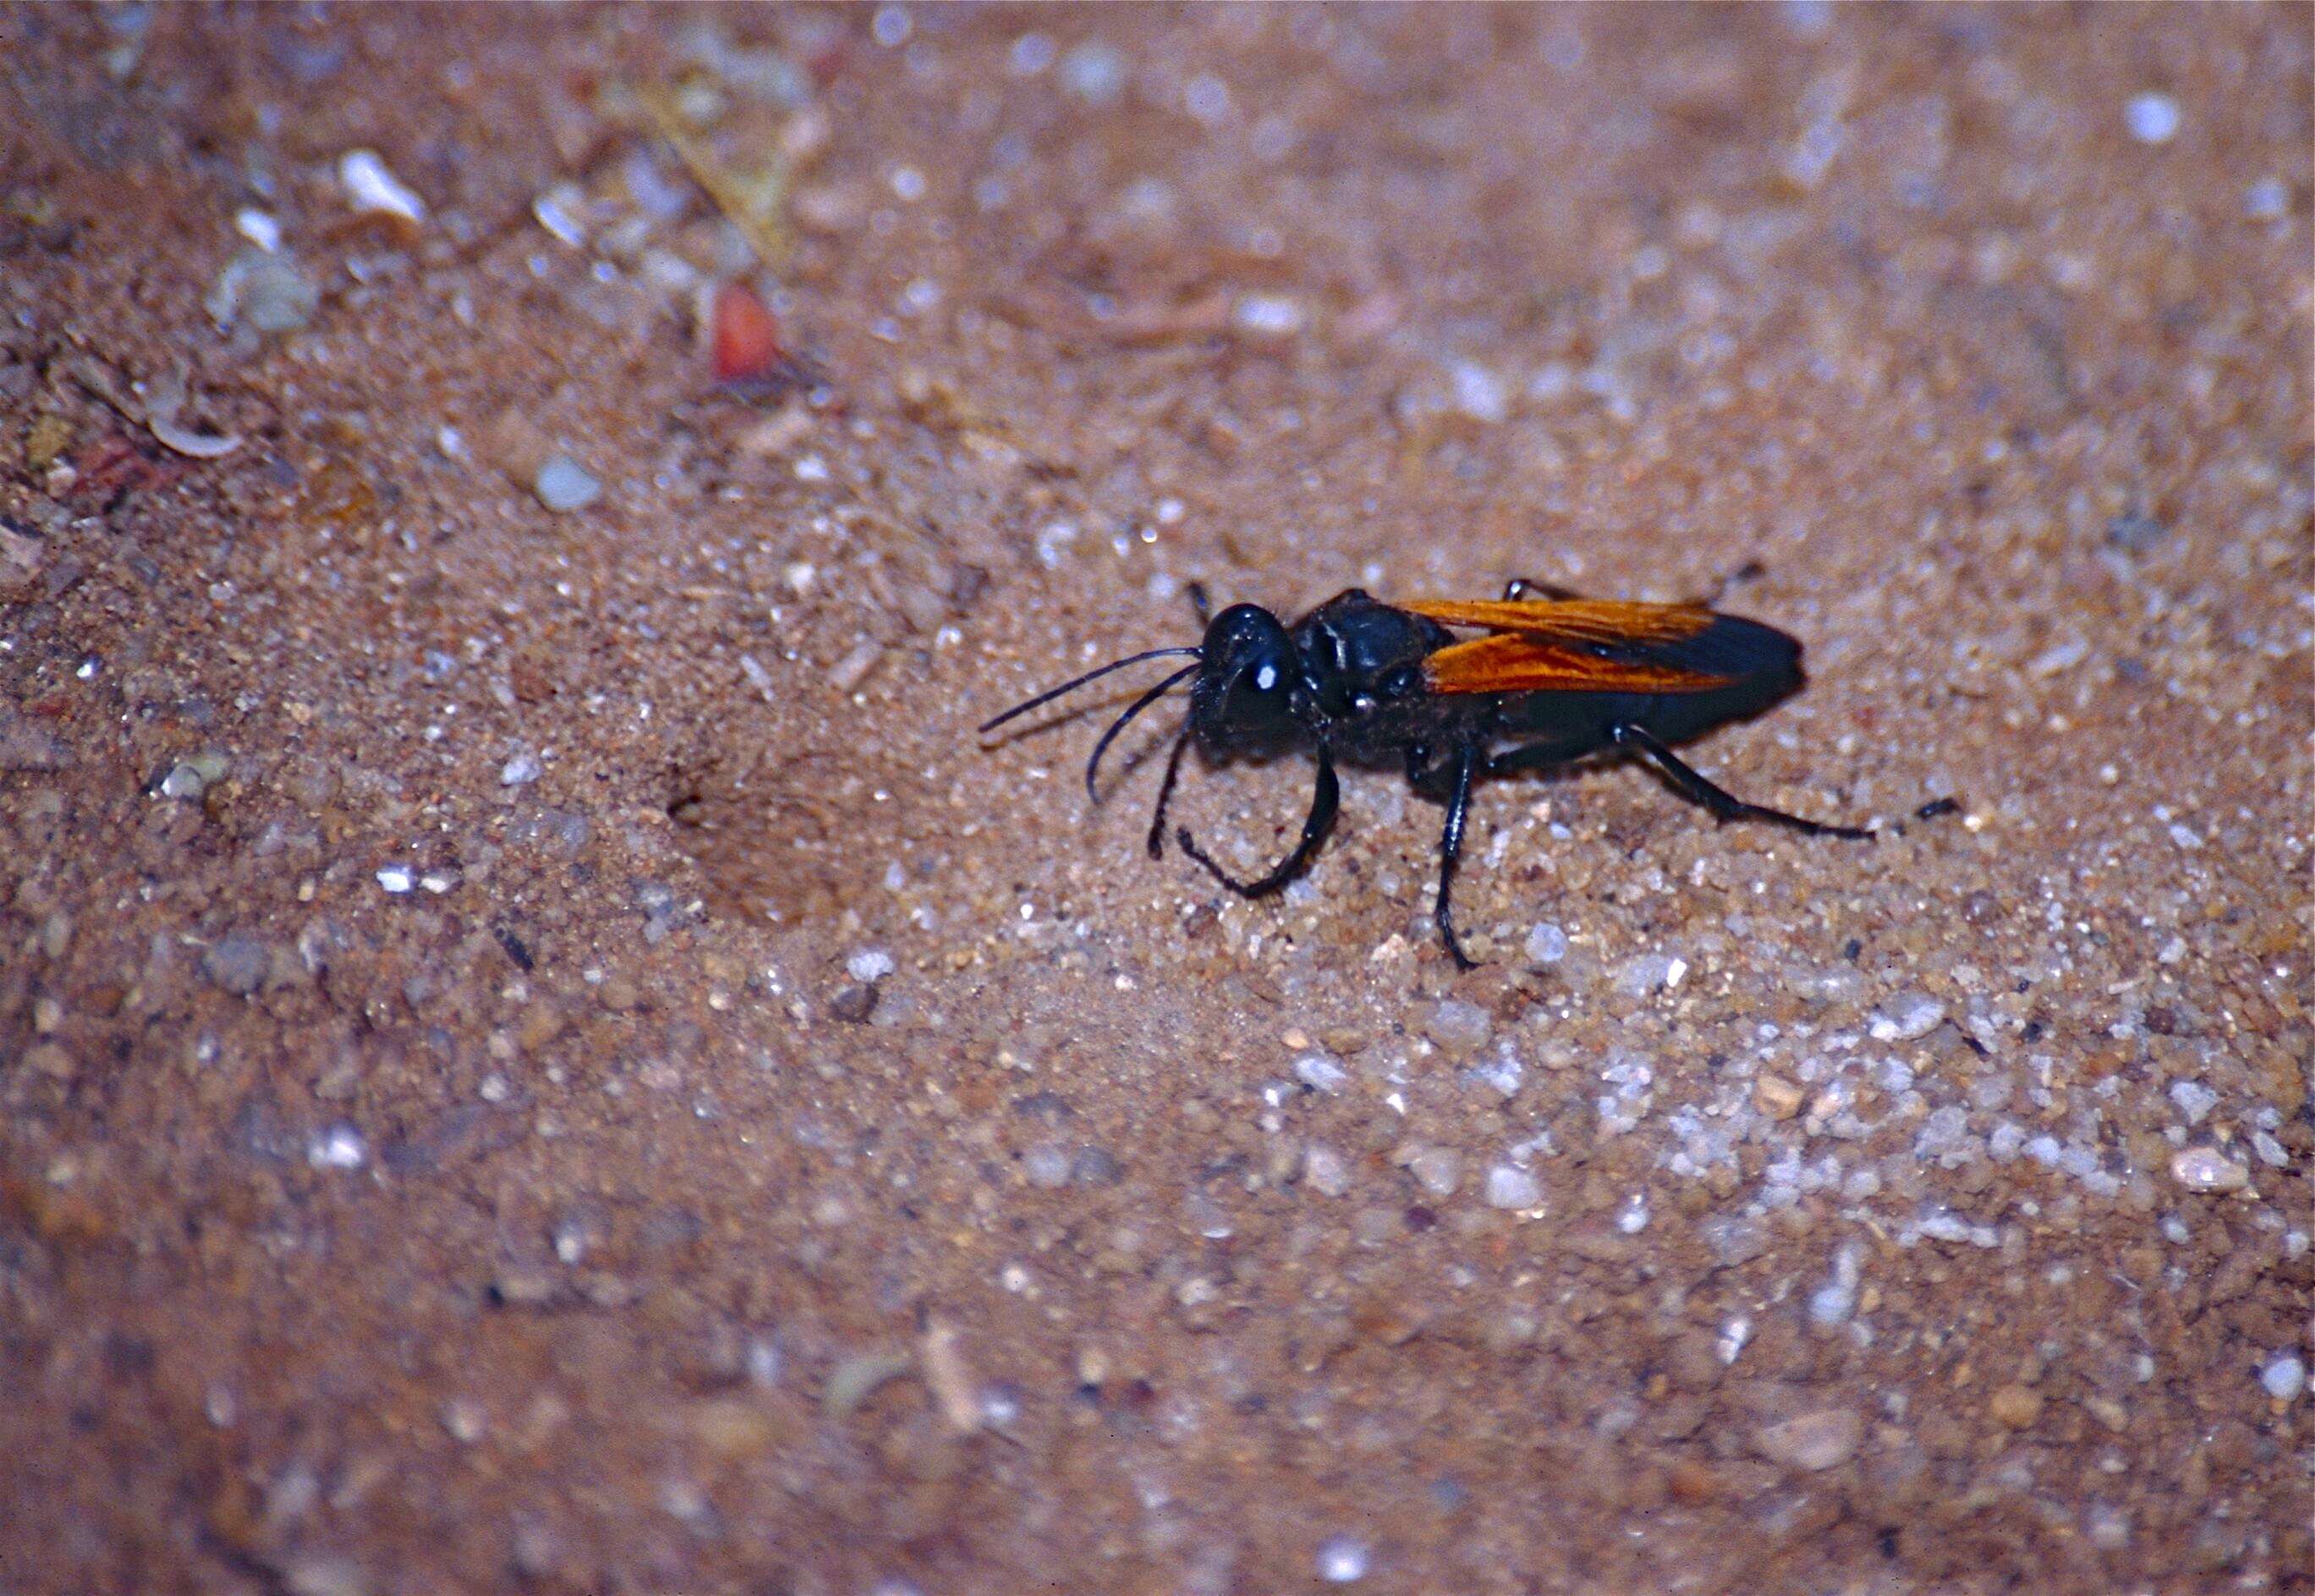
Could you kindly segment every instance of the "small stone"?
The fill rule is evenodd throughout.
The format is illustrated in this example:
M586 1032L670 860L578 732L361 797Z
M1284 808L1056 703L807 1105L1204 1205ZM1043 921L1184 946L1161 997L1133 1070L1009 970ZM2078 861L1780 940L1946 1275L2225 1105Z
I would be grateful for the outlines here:
M2245 191L2243 198L2243 214L2248 220L2268 222L2282 219L2287 213L2290 202L2290 191L2286 184L2278 178L2267 177L2252 183Z
M1486 424L1500 423L1508 418L1512 390L1510 385L1502 376L1477 361L1465 359L1454 362L1450 370L1457 410L1468 419Z
M833 1018L847 1024L863 1024L867 1022L876 1007L880 993L880 986L873 982L856 982L839 989L829 1001L829 1013Z
M567 456L554 455L539 467L533 488L542 505L559 513L574 512L593 504L601 495L601 485L591 474Z
M1067 1184L1071 1177L1071 1158L1068 1149L1057 1144L1042 1143L1024 1150L1022 1158L1023 1171L1030 1184L1042 1189L1054 1189Z
M1366 1541L1349 1535L1339 1535L1327 1538L1317 1549L1315 1560L1316 1572L1321 1580L1332 1583L1353 1583L1364 1577L1370 1564L1370 1550Z
M193 801L201 797L208 785L197 768L190 762L179 762L173 767L160 784L159 792L164 797L173 800Z
M1995 1421L2009 1429L2019 1430L2029 1428L2039 1419L2044 1405L2044 1399L2040 1393L2026 1386L2011 1384L2000 1388L1991 1394L1988 1405L1988 1412Z
M1752 1095L1755 1106L1762 1113L1778 1121L1789 1120L1797 1114L1805 1100L1805 1093L1798 1085L1774 1075L1763 1075L1756 1079Z
M2259 1374L2260 1384L2269 1396L2277 1401L2287 1404L2295 1400L2306 1388L2307 1371L2303 1360L2294 1354L2285 1353L2277 1356L2263 1367Z
M350 1125L338 1124L318 1132L309 1139L306 1148L307 1162L313 1168L348 1171L360 1168L367 1160L367 1146L359 1132Z
M1524 942L1524 953L1530 962L1540 965L1554 964L1565 959L1569 950L1569 941L1564 930L1557 924L1539 923L1531 928Z
M419 196L389 170L380 156L366 148L348 152L339 162L339 177L356 212L388 214L413 223L423 220L426 207Z
M263 334L298 331L310 323L319 306L319 289L290 255L252 249L236 256L221 271L203 303L212 320L222 329L244 324Z
M1832 1468L1849 1459L1858 1448L1864 1431L1864 1420L1857 1409L1832 1406L1764 1425L1755 1435L1756 1447L1769 1460L1811 1472Z
M1509 1163L1498 1163L1489 1168L1485 1185L1485 1201L1491 1207L1507 1210L1526 1210L1537 1207L1542 1199L1539 1184L1531 1173Z
M509 759L501 768L500 775L501 785L508 786L519 786L536 782L542 773L541 764L536 757L528 753L519 753Z
M379 869L375 875L380 887L389 894L400 895L409 893L415 884L415 873L407 867L401 865L389 865Z
M271 946L260 938L236 932L223 938L208 949L202 959L202 970L212 982L230 992L245 997L256 992L263 981L271 962Z
M1306 316L1299 301L1287 296L1265 293L1247 294L1239 299L1232 313L1232 325L1241 335L1258 340L1284 340L1301 331Z
M1433 1006L1422 1025L1425 1035L1450 1059L1460 1059L1474 1053L1487 1042L1492 1033L1492 1019L1487 1011L1474 1004L1459 999L1445 999Z
M1406 1159L1406 1167L1426 1192L1433 1196L1443 1198L1453 1194L1460 1182L1461 1156L1450 1148L1424 1148Z
M1876 1041L1910 1042L1926 1035L1946 1019L1947 1006L1924 993L1915 991L1899 994L1880 1006L1868 1023L1868 1033Z
M2250 1183L2248 1167L2227 1157L2215 1148L2204 1146L2187 1148L2178 1153L2171 1161L2170 1172L2175 1181L2188 1190L2200 1193L2227 1193L2245 1189Z
M2124 110L2125 123L2133 137L2143 144L2158 146L2169 142L2178 133L2183 120L2178 103L2169 95L2155 92L2145 92L2133 96L2127 102Z
M468 1397L453 1397L443 1404L440 1413L441 1421L447 1432L462 1445L472 1445L481 1439L486 1428L486 1412L479 1402Z
M896 964L889 953L881 949L867 949L854 953L847 959L847 971L856 982L874 982L893 972Z
M1349 1080L1348 1072L1341 1063L1325 1053L1312 1052L1297 1059L1293 1067L1296 1078L1317 1092L1331 1094L1341 1091Z
M1303 1173L1306 1183L1325 1196L1340 1197L1349 1191L1351 1182L1350 1170L1341 1154L1324 1144L1314 1144L1306 1150L1303 1164Z

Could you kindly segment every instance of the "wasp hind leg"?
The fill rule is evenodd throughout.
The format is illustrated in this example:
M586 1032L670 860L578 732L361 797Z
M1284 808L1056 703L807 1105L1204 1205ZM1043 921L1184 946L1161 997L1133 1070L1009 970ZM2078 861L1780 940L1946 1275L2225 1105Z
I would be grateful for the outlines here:
M1613 727L1611 736L1617 746L1633 753L1649 765L1678 795L1711 813L1717 820L1754 820L1776 822L1806 833L1860 839L1875 835L1863 829L1820 822L1738 799L1695 771L1644 728L1627 723Z
M1250 899L1263 897L1281 890L1301 873L1332 826L1338 810L1339 785L1328 751L1321 745L1317 757L1317 780L1312 802L1297 845L1286 859L1267 874L1250 882L1233 877L1201 848L1186 827L1177 828L1174 837L1183 851L1235 892Z
M1450 770L1451 785L1447 801L1447 811L1440 846L1440 873L1433 918L1446 948L1459 970L1468 971L1477 965L1464 953L1452 921L1450 895L1453 875L1462 850L1469 795L1481 762L1479 749L1468 743L1453 750Z

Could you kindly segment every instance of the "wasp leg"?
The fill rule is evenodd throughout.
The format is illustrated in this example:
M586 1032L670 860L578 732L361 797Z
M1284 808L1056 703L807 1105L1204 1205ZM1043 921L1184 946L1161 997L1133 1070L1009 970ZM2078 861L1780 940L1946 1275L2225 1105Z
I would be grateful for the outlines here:
M1468 743L1457 749L1452 756L1451 775L1452 785L1440 847L1440 874L1433 918L1448 951L1459 969L1468 971L1477 967L1462 951L1452 922L1450 899L1452 879L1462 848L1468 800L1479 762L1478 749Z
M1555 584L1538 581L1523 578L1512 578L1506 583L1503 596L1504 602L1514 602L1531 598L1538 598L1557 601L1580 599L1581 595L1572 590Z
M1317 779L1312 802L1295 848L1275 869L1255 881L1245 882L1233 877L1199 847L1187 828L1177 828L1174 836L1184 851L1229 889L1246 898L1259 898L1277 891L1300 874L1335 820L1340 789L1329 754L1322 744L1317 754Z
M1190 732L1185 724L1169 753L1158 792L1153 820L1147 837L1148 852L1153 859L1162 857L1166 813L1190 739Z
M1639 756L1659 774L1676 794L1705 809L1718 820L1759 820L1783 824L1811 834L1865 839L1874 834L1862 829L1823 823L1740 800L1712 783L1676 757L1668 748L1640 726L1628 723L1616 725L1610 733L1617 745Z

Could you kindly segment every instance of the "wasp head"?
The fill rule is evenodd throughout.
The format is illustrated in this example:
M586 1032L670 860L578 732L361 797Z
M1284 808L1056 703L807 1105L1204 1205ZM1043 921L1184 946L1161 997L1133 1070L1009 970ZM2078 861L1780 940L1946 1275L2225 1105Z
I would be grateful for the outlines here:
M1201 649L1202 661L1192 691L1190 726L1208 753L1263 753L1293 742L1299 728L1294 711L1294 696L1300 683L1300 661L1288 631L1273 613L1258 606L1240 603L1220 613L1208 625Z

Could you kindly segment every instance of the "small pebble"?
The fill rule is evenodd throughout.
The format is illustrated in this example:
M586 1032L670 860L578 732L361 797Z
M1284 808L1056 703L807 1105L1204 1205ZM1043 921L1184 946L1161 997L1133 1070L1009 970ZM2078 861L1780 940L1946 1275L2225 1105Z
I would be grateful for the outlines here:
M1988 1410L1996 1422L2009 1429L2022 1430L2031 1427L2041 1415L2045 1399L2036 1391L2022 1385L2009 1384L1994 1390L1989 1400Z
M202 959L202 969L210 980L226 990L246 997L257 991L264 980L271 957L269 945L258 937L236 932L223 938L208 949Z
M538 471L534 486L537 496L546 508L559 513L581 510L596 501L602 494L599 482L567 456L557 455L549 459Z
M1852 1408L1838 1407L1816 1410L1763 1426L1755 1435L1755 1445L1769 1460L1807 1471L1819 1471L1838 1466L1854 1456L1865 1432L1862 1415Z
M1534 926L1525 939L1524 951L1527 957L1532 963L1547 965L1558 962L1566 958L1569 949L1569 942L1565 931L1557 925L1547 922Z
M397 864L380 868L375 874L380 887L388 893L399 895L410 892L415 884L414 873L405 866Z
M394 214L413 223L423 220L426 206L417 194L393 173L377 154L365 148L348 152L339 163L339 176L357 212Z
M163 796L174 800L191 801L199 799L206 790L207 784L197 769L189 762L180 762L173 767L160 784L159 791Z
M1369 1545L1355 1536L1339 1535L1327 1538L1317 1549L1315 1561L1317 1576L1326 1583L1353 1583L1364 1577L1370 1567L1370 1555Z
M1407 1168L1426 1192L1434 1196L1442 1198L1451 1195L1459 1186L1461 1171L1461 1156L1450 1148L1426 1148L1407 1159Z
M308 1164L316 1169L353 1170L362 1167L367 1157L366 1144L359 1131L350 1125L340 1124L317 1133L307 1142L306 1156Z
M1285 339L1301 331L1306 317L1299 300L1275 294L1249 294L1239 299L1232 313L1232 324L1239 333L1256 339Z
M1351 1187L1351 1173L1341 1153L1322 1144L1313 1144L1305 1151L1303 1171L1305 1182L1326 1197L1343 1196Z
M1491 1038L1493 1021L1486 1009L1460 999L1446 999L1435 1005L1423 1024L1424 1033L1450 1058L1459 1059L1477 1051Z
M1348 1072L1341 1063L1325 1053L1312 1052L1298 1058L1293 1067L1296 1078L1316 1091L1330 1094L1341 1091L1349 1080Z
M1024 1173L1031 1185L1042 1189L1054 1189L1067 1184L1071 1177L1072 1161L1069 1150L1056 1144L1043 1143L1024 1150L1022 1160Z
M1805 1100L1803 1089L1796 1084L1773 1075L1764 1075L1755 1080L1752 1095L1755 1107L1777 1121L1789 1120L1797 1114Z
M536 782L542 773L541 762L535 757L528 753L519 753L508 760L500 771L500 781L503 786L519 786Z
M2279 179L2268 177L2251 184L2243 196L2244 216L2252 221L2271 221L2280 219L2287 214L2290 198L2288 187Z
M2170 1172L2175 1181L2188 1190L2202 1193L2224 1193L2240 1190L2249 1185L2249 1172L2246 1166L2230 1159L2213 1147L2195 1147L2180 1151L2171 1160Z
M2306 1365L2296 1354L2286 1353L2275 1357L2262 1369L2259 1375L2260 1383L2269 1396L2281 1402L2288 1403L2296 1399L2305 1388L2307 1375Z
M1539 1205L1541 1195L1539 1184L1533 1175L1512 1164L1499 1163L1490 1167L1486 1181L1485 1200L1489 1206L1507 1210L1527 1210Z
M2178 132L2182 120L2181 111L2176 101L2167 94L2155 92L2146 92L2133 96L2127 102L2124 110L2125 121L2132 137L2145 145L2158 146L2169 142Z
M1509 384L1497 373L1473 360L1458 360L1450 369L1457 408L1466 418L1486 424L1501 423L1508 418L1512 391Z
M872 982L891 975L896 967L894 962L889 953L880 949L867 949L854 953L847 958L847 970L855 981Z

